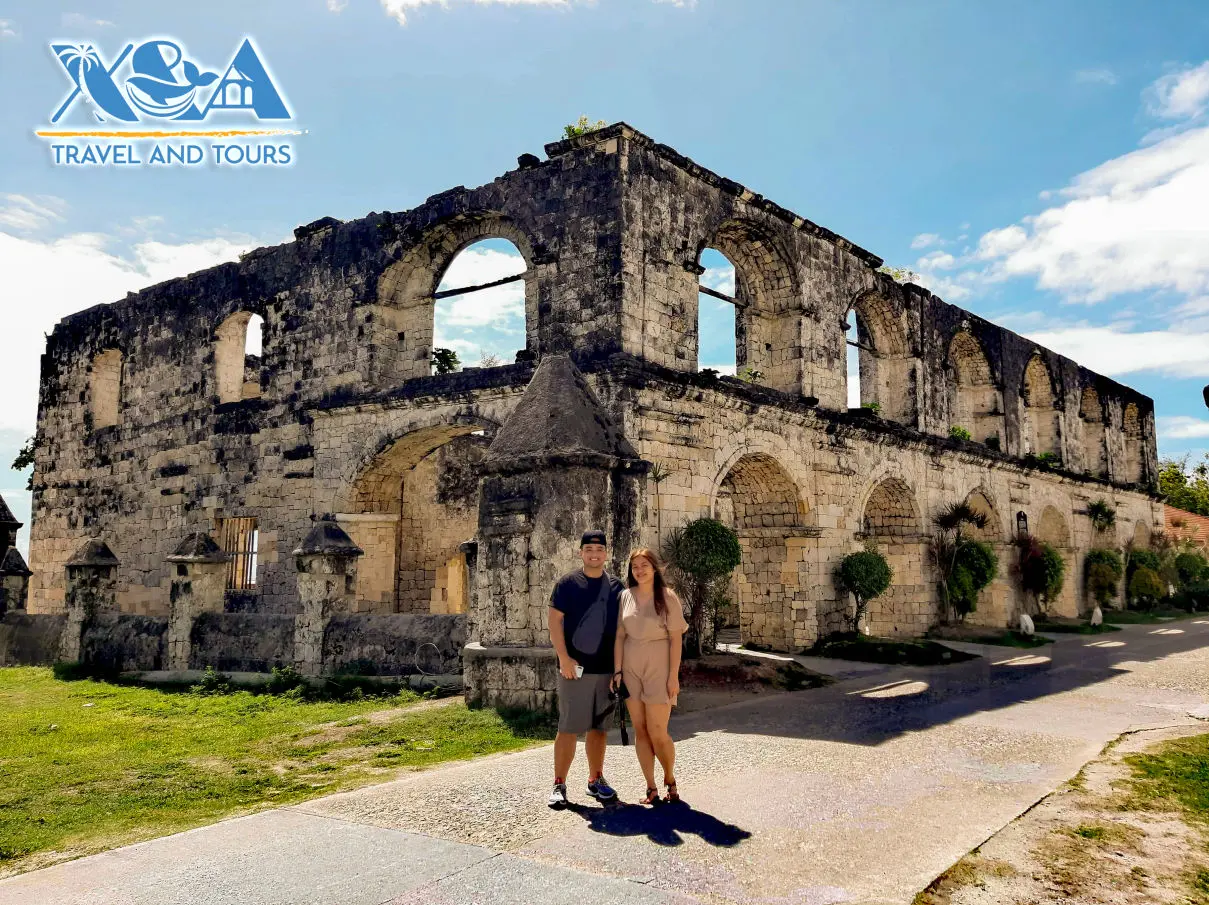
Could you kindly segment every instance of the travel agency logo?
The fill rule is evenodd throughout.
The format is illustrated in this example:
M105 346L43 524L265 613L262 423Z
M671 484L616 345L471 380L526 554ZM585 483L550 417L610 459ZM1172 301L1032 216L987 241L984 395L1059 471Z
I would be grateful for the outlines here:
M303 134L297 130L275 127L292 119L283 96L250 38L244 39L224 69L210 71L188 58L182 45L174 40L159 38L129 44L109 63L95 43L51 42L50 49L72 87L67 96L49 117L52 126L67 118L86 119L89 126L35 129L37 136L49 140L53 164L61 166L287 166L295 160L292 144L281 137ZM252 120L258 124L245 128L237 127Z

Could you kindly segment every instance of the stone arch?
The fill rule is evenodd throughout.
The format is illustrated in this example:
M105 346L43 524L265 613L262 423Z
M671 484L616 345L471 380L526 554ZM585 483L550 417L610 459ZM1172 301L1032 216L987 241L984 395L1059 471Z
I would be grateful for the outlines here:
M258 329L264 320L250 311L240 310L228 316L214 331L214 374L216 395L220 404L261 396L260 356L247 354L251 329Z
M965 501L972 510L985 516L987 520L985 525L981 528L974 527L970 529L970 536L985 542L995 544L1004 544L1007 539L1001 516L988 492L980 488L970 492Z
M986 524L982 528L972 527L968 536L991 545L999 561L998 574L981 594L977 609L966 617L969 623L999 627L1008 624L1013 605L1013 590L1008 579L1007 563L1011 554L1010 541L1013 532L1005 523L992 495L987 489L979 487L969 493L965 501L973 510L986 516Z
M926 577L927 549L919 507L913 489L899 477L887 477L874 484L865 497L861 512L859 537L871 540L885 557L892 571L891 586L880 596L869 603L867 630L873 635L889 637L921 634L937 620L939 613L937 598Z
M1085 470L1094 476L1103 476L1107 474L1108 468L1106 442L1102 404L1099 395L1095 389L1089 386L1082 389L1079 414L1081 420L1083 453Z
M106 349L92 358L90 370L90 409L92 430L117 425L120 419L120 415L123 369L123 355L118 349Z
M1042 511L1035 533L1038 539L1060 550L1064 550L1070 547L1070 534L1066 520L1056 507L1052 505L1046 505Z
M431 226L399 260L387 268L378 280L377 301L373 309L372 334L376 349L370 381L377 386L389 386L406 379L430 375L434 328L435 296L443 276L454 258L469 245L487 239L505 239L517 249L525 263L524 283L526 350L536 351L538 331L538 289L534 245L527 234L511 219L498 212L481 211L460 215Z
M855 320L861 405L876 404L881 417L903 424L916 425L916 367L910 352L904 315L900 307L878 292L866 292L858 296L849 310Z
M1074 548L1067 518L1057 506L1048 503L1043 509L1033 533L1037 539L1055 548L1062 557L1065 567L1063 587L1056 601L1050 601L1050 608L1059 615L1073 617L1078 616L1080 595L1079 588L1082 582L1082 577L1077 568L1080 561Z
M718 483L713 508L714 516L737 532L742 552L741 563L731 590L737 595L741 635L745 642L768 646L781 651L795 648L794 616L795 602L804 600L810 584L805 575L807 564L804 524L806 508L796 484L782 465L770 455L763 453L745 453L729 464Z
M1143 462L1142 453L1143 435L1140 416L1137 404L1130 402L1123 408L1122 427L1124 446L1124 472L1123 479L1130 483L1140 483L1143 479Z
M997 385L988 359L982 346L970 332L962 329L953 336L948 348L947 364L953 379L950 398L950 427L960 427L969 431L972 439L1000 449L1004 448L1004 420L1001 389Z
M1051 372L1040 354L1034 353L1024 369L1021 391L1022 410L1021 415L1025 454L1043 455L1047 453L1061 457L1061 448L1058 415L1055 409L1055 393Z
M464 556L459 545L475 537L478 514L478 478L493 429L469 422L419 428L380 445L339 496L337 520L366 554L359 560L356 608L364 612L465 612L468 603Z
M1143 520L1139 520L1135 522L1132 536L1130 542L1131 549L1150 549L1152 541L1152 534L1151 527Z
M801 393L801 342L796 323L800 315L798 308L799 286L792 259L777 236L763 225L742 218L730 218L723 221L698 248L697 261L706 248L716 249L732 263L735 270L736 342L736 366L739 371L749 368L761 373L760 383L782 391Z

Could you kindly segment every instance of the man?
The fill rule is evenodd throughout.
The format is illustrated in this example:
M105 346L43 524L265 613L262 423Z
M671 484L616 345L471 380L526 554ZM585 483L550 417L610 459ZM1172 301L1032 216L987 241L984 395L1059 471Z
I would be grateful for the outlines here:
M558 656L560 673L558 683L559 723L554 747L555 769L554 786L548 802L553 809L567 805L566 777L575 755L578 735L587 733L585 745L589 769L588 794L603 803L615 800L616 794L603 776L607 732L605 725L615 706L610 694L621 582L603 571L607 553L605 534L594 530L582 534L580 551L583 567L565 575L556 583L551 596L548 620L551 642Z

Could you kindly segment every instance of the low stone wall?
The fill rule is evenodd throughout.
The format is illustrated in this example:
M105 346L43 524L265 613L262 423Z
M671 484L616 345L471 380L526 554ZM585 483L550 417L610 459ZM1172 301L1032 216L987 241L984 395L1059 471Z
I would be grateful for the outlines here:
M463 649L463 685L466 701L471 706L502 707L518 707L534 710L554 712L557 702L558 659L552 647L525 647L485 646L473 641Z
M293 665L295 617L291 615L248 613L202 613L195 620L191 635L192 644L189 659L189 668L203 669L209 666L221 672L268 672L274 667Z
M17 612L9 611L0 620L0 666L48 665L56 661L63 630L67 620L65 614L29 614L23 611Z
M93 617L87 624L81 638L81 662L106 671L150 671L164 668L168 622L167 618L115 613L101 613Z
M323 643L323 671L330 674L344 670L378 675L453 674L461 672L461 653L466 640L466 615L400 614L380 615L352 614L333 617L328 624Z

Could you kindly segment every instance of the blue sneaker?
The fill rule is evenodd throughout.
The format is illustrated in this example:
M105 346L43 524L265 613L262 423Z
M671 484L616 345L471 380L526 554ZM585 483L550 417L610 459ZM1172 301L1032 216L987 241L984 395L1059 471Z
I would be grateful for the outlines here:
M602 802L611 801L617 799L617 794L614 789L610 786L602 774L595 780L588 783L587 789L588 795Z

